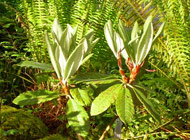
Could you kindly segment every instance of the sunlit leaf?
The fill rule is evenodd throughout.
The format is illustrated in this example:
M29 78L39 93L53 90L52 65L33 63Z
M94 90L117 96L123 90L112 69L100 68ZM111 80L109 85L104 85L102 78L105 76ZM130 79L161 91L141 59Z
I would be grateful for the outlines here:
M126 50L124 48L124 44L123 40L117 32L113 33L115 34L114 39L114 40L117 45L118 46L116 52L117 50L117 54L121 49L122 52L121 53L124 58L127 59L128 57Z
M70 92L75 101L79 104L83 106L87 106L90 105L91 101L91 100L88 94L88 91L83 89L77 88L73 88L75 89L71 89Z
M114 82L118 81L118 83L120 79L119 78L117 75L112 75L114 74L110 75L97 73L91 72L87 73L80 73L75 76L73 76L70 80L74 83L79 84L77 83L93 84L105 84Z
M128 31L125 25L122 21L123 20L119 20L118 29L119 29L119 33L123 40L125 45L128 44L128 43L131 39L130 34L131 36L131 32L129 29Z
M31 61L23 61L18 64L17 65L21 67L27 67L38 68L44 70L52 70L51 65L49 64L42 63Z
M73 88L75 89L70 89L70 92L75 101L80 105L83 106L85 105L81 96L78 88Z
M104 31L105 37L110 48L114 54L117 59L118 57L117 50L118 50L116 45L113 43L115 43L114 40L114 33L111 20L110 20L105 24L104 29Z
M55 50L57 46L55 43L52 45L51 45L47 31L45 33L45 39L47 46L48 51L50 58L52 64L59 79L61 76L61 69L58 62L55 57L56 57L55 54Z
M123 88L121 84L115 84L99 94L92 103L91 108L91 112L90 112L92 116L98 115L99 114L105 111L109 108L112 103L114 103L117 97L117 96L122 89Z
M116 110L118 115L122 121L126 124L130 122L135 112L134 107L134 106L131 94L129 89L127 88L122 88L119 93L116 100Z
M152 44L153 36L153 26L151 21L149 20L145 22L143 33L140 39L138 44L137 49L135 60L136 60L136 64L139 64L140 65L144 59L145 59L149 52Z
M53 34L54 33L56 38L58 39L56 40L61 40L62 35L62 31L63 32L61 27L59 23L57 18L55 18L53 23L52 30Z
M135 22L134 26L131 33L131 40L133 40L137 37L140 30L137 22Z
M88 134L90 128L89 117L87 113L84 108L71 98L70 98L67 103L66 115L69 125L70 126L72 127L74 131L84 137L86 137Z
M42 103L48 101L50 101L59 97L60 94L56 92L45 90L38 90L36 91L28 91L24 93L21 94L14 99L13 102L15 104L23 106L28 105L32 105Z
M78 69L81 63L82 63L84 53L83 55L83 45L79 45L79 46L75 48L75 49L71 54L68 59L64 73L63 79L65 83L69 77L75 73Z
M85 106L89 106L91 104L91 100L89 96L89 92L88 94L89 91L84 89L78 89L83 101Z

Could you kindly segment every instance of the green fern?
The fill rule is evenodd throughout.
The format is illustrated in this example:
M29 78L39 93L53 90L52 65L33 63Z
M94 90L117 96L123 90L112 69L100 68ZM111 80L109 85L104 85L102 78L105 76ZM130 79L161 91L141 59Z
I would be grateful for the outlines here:
M190 20L189 22L190 17L189 10L190 6L187 1L168 0L167 3L164 1L160 2L159 6L161 10L164 14L163 13L163 17L166 22L166 24L164 32L164 36L166 39L164 46L165 51L163 52L165 56L168 55L168 57L165 57L164 61L168 64L170 64L168 66L176 77L176 80L180 82L183 86L184 88L184 92L187 94L189 106L190 108L190 47L189 49L190 43L190 39L189 41L190 35Z

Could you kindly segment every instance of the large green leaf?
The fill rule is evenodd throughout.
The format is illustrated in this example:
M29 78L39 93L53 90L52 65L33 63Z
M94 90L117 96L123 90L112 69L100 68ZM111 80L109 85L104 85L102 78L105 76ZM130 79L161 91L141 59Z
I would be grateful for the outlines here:
M148 18L145 23L144 25L143 32L143 33L140 39L137 47L135 59L136 61L135 63L140 65L144 59L145 59L148 54L150 50L152 45L153 35L153 26L151 20L151 18Z
M131 40L133 40L137 37L140 30L138 23L139 22L135 22L134 26L131 33Z
M67 103L67 107L66 116L70 127L71 126L75 132L80 134L81 136L86 137L88 134L90 128L89 117L87 113L84 108L80 105L74 100L71 98L70 98Z
M129 89L127 88L122 88L120 91L116 100L116 109L117 113L120 118L125 124L130 122L135 112L134 107L133 100Z
M45 39L47 46L48 51L50 58L52 64L59 79L61 76L61 69L59 64L57 60L56 59L55 52L57 45L55 42L53 45L50 43L49 37L47 31L45 33Z
M92 101L91 100L89 96L89 90L83 89L78 89L79 92L82 98L85 105L88 106L90 105Z
M44 70L52 70L51 65L49 64L42 63L31 61L22 61L22 62L18 64L18 66L23 67L27 67L38 68Z
M52 35L57 38L53 38L55 39L59 41L59 39L60 41L63 33L60 23L59 25L59 23L57 18L55 18L53 23L52 30Z
M125 48L123 40L117 32L115 32L114 35L115 35L114 38L114 42L116 43L117 47L117 54L121 49L122 51L121 53L122 55L125 59L126 61L128 59L128 55L125 49L123 48Z
M74 37L74 38L76 37L72 34L75 32L72 27L68 24L60 41L60 47L61 47L63 52L66 59L67 60L69 56L72 51L70 51L70 49L74 49L74 47L76 47L74 42L76 42L76 40L72 38Z
M106 84L118 81L118 83L120 79L119 78L117 75L99 74L101 73L88 72L90 73L80 73L75 76L74 76L70 79L72 83L79 84L77 83L93 84Z
M75 73L78 69L80 65L82 62L84 53L83 50L83 45L79 45L79 46L75 48L75 49L71 54L68 59L65 69L63 77L64 82L63 80L64 84L65 83L69 77Z
M128 44L128 43L131 39L131 35L130 37L131 32L129 29L128 31L125 25L122 21L123 20L119 20L118 29L119 29L119 33L123 40L125 45Z
M156 121L160 122L160 116L158 112L156 111L151 103L145 96L142 92L142 90L137 89L139 88L133 87L132 88L135 94L139 100L143 105L145 108Z
M104 27L104 31L105 37L110 48L114 54L117 59L118 57L118 53L117 55L118 51L117 53L118 50L116 45L114 41L114 38L115 34L114 36L115 32L113 30L112 23L110 19L105 25Z
M60 68L61 75L64 75L65 67L67 62L65 61L67 61L61 48L62 47L57 46L59 47L56 47L55 52L55 57L56 61L58 64L58 65Z
M79 104L83 106L87 106L90 105L91 101L91 100L88 94L88 91L83 89L75 88L74 89L70 89L70 92L75 101Z
M99 94L92 103L91 108L91 112L90 112L92 116L98 115L99 114L105 111L109 108L112 103L114 103L117 97L117 96L122 89L124 87L120 84L115 84Z
M36 91L28 91L24 93L21 94L14 99L13 102L15 104L23 106L28 105L32 105L42 103L48 101L50 101L59 97L60 94L56 92L45 90L38 90Z

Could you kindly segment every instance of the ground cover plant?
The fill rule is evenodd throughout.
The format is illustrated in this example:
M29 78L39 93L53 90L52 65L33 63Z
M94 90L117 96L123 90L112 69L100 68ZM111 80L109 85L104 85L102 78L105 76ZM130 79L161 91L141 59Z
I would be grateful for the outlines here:
M19 138L24 139L29 136L32 139L85 139L90 140L101 139L180 139L185 140L190 138L189 91L189 27L189 6L188 1L170 1L143 0L138 1L102 0L98 1L88 0L74 0L68 1L64 0L32 1L24 0L20 1L14 0L7 2L1 0L0 4L3 5L0 9L4 13L1 19L0 30L1 41L0 46L3 48L0 54L1 66L0 70L1 74L0 86L1 98L0 115L1 119L0 126L0 137L4 139ZM17 115L25 120L27 133L23 128L22 124L17 124L17 121L11 125L6 125ZM18 110L14 108L11 113L9 105L18 108L23 108ZM34 121L39 122L40 125L31 125ZM9 112L7 119L4 112ZM27 120L23 118L29 116Z

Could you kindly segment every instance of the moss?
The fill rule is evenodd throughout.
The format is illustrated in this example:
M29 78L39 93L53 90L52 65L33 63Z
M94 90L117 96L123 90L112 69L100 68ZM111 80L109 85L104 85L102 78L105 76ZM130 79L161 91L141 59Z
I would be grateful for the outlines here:
M49 136L42 138L44 139L39 139L42 140L67 140L67 138L64 138L62 135L58 134L54 134Z
M1 138L1 139L6 140L32 140L41 138L48 135L48 129L43 123L40 119L32 115L32 114L21 109L17 109L9 106L3 106L0 108L2 108L0 116L1 122L1 131L0 133L3 134Z

